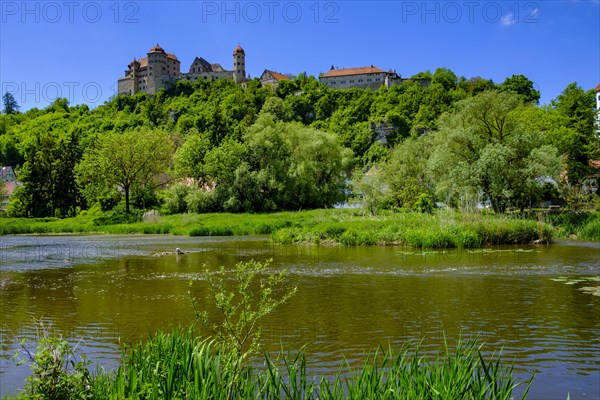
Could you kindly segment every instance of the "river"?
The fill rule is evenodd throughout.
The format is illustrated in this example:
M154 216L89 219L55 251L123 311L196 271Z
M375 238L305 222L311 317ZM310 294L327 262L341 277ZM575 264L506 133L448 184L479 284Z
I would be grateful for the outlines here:
M8 236L0 237L0 289L1 349L3 356L10 356L17 350L20 338L34 338L41 324L69 338L95 362L110 367L115 365L121 354L121 344L145 338L159 329L188 324L194 319L189 289L200 305L214 314L201 273L223 266L230 271L238 261L272 259L271 271L288 270L288 280L299 289L293 298L264 321L262 344L267 352L277 352L282 344L289 349L305 348L312 373L335 373L344 359L354 364L379 344L400 348L405 341L421 341L424 352L442 349L444 332L452 344L460 336L480 336L486 352L502 349L503 359L514 362L518 380L525 380L537 371L529 398L536 399L600 399L600 243L567 242L545 246L501 246L472 250L424 251L401 247L280 246L263 237L227 238L194 238L165 236ZM22 385L29 369L2 358L0 362L0 395L15 393ZM152 256L161 252L172 252L178 247L189 253L184 255Z

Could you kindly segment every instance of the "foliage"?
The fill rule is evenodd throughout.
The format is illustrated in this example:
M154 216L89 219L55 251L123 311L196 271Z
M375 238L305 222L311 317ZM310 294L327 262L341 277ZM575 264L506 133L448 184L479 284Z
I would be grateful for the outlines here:
M507 78L500 86L500 91L507 91L515 93L523 97L523 100L527 103L538 104L540 97L540 92L534 88L534 83L523 75L513 75Z
M6 91L2 98L3 100L3 107L4 105L3 112L4 114L9 115L18 112L19 108L18 104L12 93Z
M147 186L152 184L153 177L164 170L170 164L172 153L172 143L167 133L155 130L131 130L123 133L112 133L99 137L94 145L86 151L76 170L77 181L89 203L95 202L101 192L117 186L125 192L125 213L130 213L130 190L135 186Z
M78 355L75 348L61 337L44 330L39 340L35 354L31 354L26 346L26 341L21 342L22 349L21 354L26 356L19 363L29 362L31 374L27 379L24 391L20 398L27 399L45 399L49 400L92 399L91 386L92 378L87 368L91 362L86 360L85 355ZM14 357L20 357L17 353Z
M22 172L24 187L14 199L13 215L36 217L73 216L118 189L129 204L128 193L135 185L137 207L158 207L152 192L157 184L147 177L125 189L126 182L109 183L103 171L92 168L91 161L101 146L119 137L144 136L144 132L158 132L169 138L164 161L161 146L152 167L141 170L159 176L174 172L179 178L212 194L194 192L193 210L233 212L287 210L331 206L344 197L345 185L341 183L353 172L376 167L386 190L383 206L411 208L422 193L457 207L462 199L487 198L492 191L496 212L508 207L530 206L542 196L532 177L535 168L530 168L523 188L510 187L525 165L537 165L538 173L550 161L564 170L569 185L581 185L590 174L589 164L599 146L595 130L594 94L572 83L548 106L536 107L540 95L532 81L522 75L511 75L501 85L480 77L463 78L446 68L439 68L433 73L427 71L390 88L334 90L305 75L283 82L275 91L262 87L256 78L243 86L228 80L181 82L152 96L141 92L132 96L117 96L93 110L84 105L69 106L67 99L58 99L46 108L0 115L0 164L12 166ZM456 153L460 145L467 147L462 157L446 157L444 161L460 163L480 160L476 175L462 165L442 175L439 152L445 147ZM556 148L562 160L557 164L554 154L531 153L545 144ZM110 155L116 157L146 141L134 144L132 139ZM405 175L414 159L419 178ZM401 174L385 174L386 164L393 165ZM492 171L507 170L511 176L498 178ZM517 151L525 134L529 136L524 151ZM448 135L449 130L464 130L464 135ZM512 169L513 161L524 159L517 168L520 172ZM83 154L85 163L75 171L74 166L81 163ZM454 181L462 184L454 188L447 183ZM402 160L403 153L411 156Z
M367 174L359 170L355 170L350 184L354 198L371 216L377 215L379 209L384 206L385 198L385 186L382 180L380 172L376 168L372 168Z
M600 218L597 214L596 217L592 219L583 226L578 232L578 236L584 239L595 240L600 240Z
M221 322L215 323L210 321L208 311L198 311L195 303L196 315L202 325L210 330L219 346L227 353L233 353L242 363L246 361L249 355L254 354L259 350L259 340L261 333L261 323L264 318L292 297L296 291L296 287L287 288L283 286L286 275L285 271L267 276L266 272L271 260L263 263L253 260L245 263L241 262L235 265L234 276L235 283L231 285L228 271L223 267L215 273L205 272L204 277L207 282L216 307L221 314Z
M513 364L505 363L497 353L486 353L476 338L466 339L459 338L454 347L445 339L443 349L432 354L423 353L418 344L406 343L398 350L380 347L364 356L361 365L352 365L347 362L340 366L339 371L330 377L320 376L310 377L308 373L309 364L304 351L281 353L275 358L265 354L264 366L259 367L244 365L236 377L231 370L229 359L213 341L200 340L191 328L179 329L169 333L160 332L152 336L144 343L131 344L123 353L121 365L116 372L99 371L90 381L90 385L81 387L79 391L92 395L88 397L66 396L61 398L68 399L72 398L165 399L185 398L194 399L223 399L246 398L277 399L283 398L300 399L396 399L434 399L441 398L450 400L475 399L512 399L517 386L525 385L521 399L526 399L535 375L523 382L515 382ZM48 398L36 392L37 397Z
M510 206L522 209L536 202L541 195L543 187L539 178L557 179L560 171L560 160L555 148L547 144L542 134L525 129L512 114L522 106L518 96L510 93L496 92L485 92L472 98L459 102L457 113L443 117L440 121L440 130L434 138L433 150L428 162L428 167L439 198L450 204L457 205L460 197L465 194L475 197L481 192L490 202L495 212L502 212Z
M384 179L388 186L388 204L409 209L413 209L420 198L425 195L431 199L431 189L432 185L427 172L427 163L431 145L428 136L416 138L411 138L407 139L395 147L391 152L386 163L382 166Z
M452 248L456 247L471 248L495 244L527 244L537 240L547 243L551 242L554 231L551 225L543 222L525 219L464 214L448 211L439 211L435 214L403 213L384 214L374 218L350 218L334 221L317 221L316 223L279 229L271 236L274 241L282 244L297 243L311 243L318 244L323 242L336 243L353 246L364 245L384 245L397 244L423 248Z
M589 162L597 157L597 151L600 146L600 138L596 133L595 95L593 90L585 91L575 83L571 83L552 103L555 112L561 117L561 128L568 129L568 134L563 138L557 137L561 144L561 150L565 153L568 175L569 184L581 184L591 172Z
M297 287L283 288L285 270L277 274L265 275L270 261L262 263L253 260L245 263L241 262L235 266L235 284L232 288L224 266L214 275L207 271L204 275L217 308L221 314L222 322L210 322L208 311L198 311L195 305L197 319L205 326L212 331L220 352L225 358L225 373L231 375L228 390L228 398L233 399L239 390L240 375L248 362L250 356L258 352L262 320L294 295Z

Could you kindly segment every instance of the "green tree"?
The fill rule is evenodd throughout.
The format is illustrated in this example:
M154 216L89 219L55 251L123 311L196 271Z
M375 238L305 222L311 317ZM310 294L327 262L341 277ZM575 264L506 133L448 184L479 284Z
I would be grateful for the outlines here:
M566 139L557 138L561 143L561 150L565 153L568 172L568 182L575 185L580 183L588 177L591 171L589 161L597 157L597 151L600 146L600 140L595 130L596 126L595 97L593 90L585 91L574 82L568 85L558 97L551 102L553 108L560 116L564 117L564 126L571 131Z
M165 171L171 162L173 145L170 136L162 130L128 130L122 134L111 133L98 137L94 145L87 149L76 169L76 178L78 184L88 201L96 201L100 193L118 186L124 192L126 213L130 213L130 190L133 185L145 186L150 184L154 176Z
M411 138L407 139L398 145L391 151L387 162L382 165L383 180L387 183L387 202L394 206L411 209L422 194L431 195L431 183L427 174L427 168L428 156L430 152L429 136L423 136L418 138Z
M195 133L189 136L181 147L176 151L174 161L176 171L180 177L190 177L195 179L200 184L206 183L205 180L204 160L207 153L212 147L208 135Z
M544 135L538 131L528 131L514 116L514 112L523 106L517 94L504 92L484 92L472 98L460 102L455 113L445 115L440 121L440 131L435 134L432 153L428 161L429 174L436 185L436 192L438 196L451 204L457 205L461 197L466 195L476 199L481 195L490 201L495 212L503 212L509 205L522 209L537 200L543 189L540 179L547 177L557 179L560 169L560 158L556 149L548 144Z
M19 108L18 104L12 93L8 92L4 92L6 93L3 96L3 102L4 108L3 110L4 114L9 115L18 112Z
M510 77L505 79L505 80L500 86L500 90L503 91L512 92L522 96L525 102L533 104L538 104L540 97L540 92L534 88L534 83L523 75L513 75Z

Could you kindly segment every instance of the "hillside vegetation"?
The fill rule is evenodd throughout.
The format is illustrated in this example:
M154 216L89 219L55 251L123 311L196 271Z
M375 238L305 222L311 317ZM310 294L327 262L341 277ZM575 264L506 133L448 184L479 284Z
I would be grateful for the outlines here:
M458 77L451 71L442 67L433 73L427 72L418 75L432 80L427 88L411 81L377 91L358 89L331 89L320 84L316 78L300 75L274 89L262 88L256 79L241 87L228 80L189 82L179 81L174 88L151 95L118 96L93 110L84 105L70 106L65 99L59 99L45 109L32 109L20 114L13 107L0 116L0 164L15 166L20 185L5 212L11 217L73 217L97 203L104 211L119 210L130 216L138 209L160 209L162 214L222 212L268 212L330 207L353 197L373 215L385 209L403 208L428 213L442 204L462 210L485 206L499 213L514 209L520 210L545 202L559 202L575 209L592 208L597 197L588 190L586 179L593 172L588 161L597 157L594 93L571 83L549 106L538 106L539 95L530 79L514 74L499 85L487 79Z

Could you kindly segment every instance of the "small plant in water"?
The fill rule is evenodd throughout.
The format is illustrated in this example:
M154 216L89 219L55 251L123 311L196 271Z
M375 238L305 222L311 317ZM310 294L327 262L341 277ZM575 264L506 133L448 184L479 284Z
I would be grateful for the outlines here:
M259 352L259 341L261 334L261 324L264 317L289 300L296 292L297 288L293 286L286 289L284 285L286 270L275 274L267 274L266 271L272 260L268 260L263 263L252 260L248 262L239 262L234 269L235 279L232 283L227 277L228 273L223 266L216 274L206 271L204 275L217 308L221 314L221 322L211 324L207 310L199 311L194 301L195 315L202 325L211 331L222 353L226 358L226 367L233 378L230 385L228 398L233 398L242 369L245 365L249 356Z
M36 351L33 355L27 347L27 339L22 339L21 344L21 350L15 354L14 359L18 359L18 365L28 362L32 374L27 378L25 388L20 398L33 399L61 400L70 399L87 399L92 398L90 387L90 374L87 368L91 363L84 355L78 355L76 351L77 346L73 346L59 335L50 333L43 324L39 323L41 330Z

